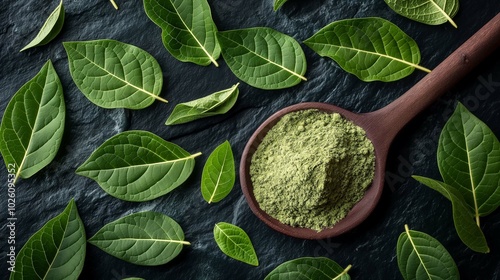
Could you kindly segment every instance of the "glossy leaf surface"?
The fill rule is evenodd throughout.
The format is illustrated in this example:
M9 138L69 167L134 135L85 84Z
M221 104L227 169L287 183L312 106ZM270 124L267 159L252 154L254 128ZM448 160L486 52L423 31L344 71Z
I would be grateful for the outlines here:
M65 106L62 85L52 64L49 60L34 78L22 86L15 94L7 106L3 116L0 128L1 135L0 142L0 150L7 167L15 164L15 179L22 178L29 178L53 160L60 146L65 124Z
M282 5L288 1L289 0L274 0L274 11L277 11Z
M50 220L38 231L32 236L28 240L19 252L16 259L15 272L11 273L10 280L25 279L35 280L42 279L78 279L83 267L86 253L86 238L84 226L79 216L75 203L72 199L68 205L62 213Z
M363 81L383 81L387 82L401 79L411 74L415 68L428 72L429 70L418 65L420 61L420 52L416 42L394 24L382 18L359 18L336 21L324 27L304 42L308 46L320 55L334 60L346 71L355 75Z
M260 27L226 31L217 33L222 49L222 54L231 71L240 79L250 85L258 88L271 90L276 89L288 88L306 80L304 76L307 66L306 59L302 49L297 41L291 37L270 28Z
M152 266L164 264L170 261L180 253L184 245L190 245L190 243L184 240L184 232L177 222L165 215L160 213L148 211L144 212L135 213L112 222L102 227L94 236L89 239L89 243L98 247L102 250L111 255L131 263L148 266Z
M250 239L244 230L234 225L228 223L220 222L215 225L214 230L214 238L217 244L223 253L232 258L251 265L256 266L259 264L257 256L252 243Z
M218 67L216 60L220 57L220 46L216 38L217 29L215 24L212 19L211 10L207 0L144 0L144 8L148 17L157 25L162 29L162 41L167 50L177 59L184 62L190 62L204 66L214 63Z
M405 280L442 279L460 279L459 271L453 259L444 246L438 241L431 236L422 232L411 230L405 224L405 231L399 237L397 245L397 258L400 271Z
M350 265L344 269L334 261L328 258L320 257L304 257L285 262L277 267L266 276L265 280L312 280L310 279L319 280L349 280L351 279L348 273L351 267Z
M56 8L49 16L33 40L20 50L23 51L33 47L45 45L55 38L60 32L64 24L65 14L64 6L63 5L63 1L61 0L60 4Z
M205 97L176 105L174 109L165 124L168 125L172 125L185 123L199 119L212 116L223 114L229 111L235 104L239 95L238 84L228 89L216 92Z
M449 22L455 27L457 27L452 19L458 11L459 7L459 0L385 0L389 7L399 14L406 17L419 22L431 25L437 25Z
M192 155L177 145L166 141L154 134L146 131L126 131L109 139L94 151L90 157L76 170L77 174L88 177L98 182L101 187L109 194L123 200L140 202L154 199L171 191L184 182L191 175L195 162L194 158L200 153Z
M68 56L70 72L74 82L83 94L93 103L104 108L117 108L140 109L147 107L153 103L155 99L165 102L167 101L159 97L163 83L163 73L157 61L148 53L138 47L113 40L97 40L93 41L71 42L63 43Z
M233 153L229 142L226 141L220 145L211 153L206 162L203 170L201 182L201 191L204 199L209 203L218 202L225 198L231 191L234 185L236 173Z
M500 206L500 143L489 127L467 110L463 105L459 103L455 111L446 124L440 136L437 155L439 169L445 183L459 190L468 206L472 209L475 217L479 225L479 218L491 213Z

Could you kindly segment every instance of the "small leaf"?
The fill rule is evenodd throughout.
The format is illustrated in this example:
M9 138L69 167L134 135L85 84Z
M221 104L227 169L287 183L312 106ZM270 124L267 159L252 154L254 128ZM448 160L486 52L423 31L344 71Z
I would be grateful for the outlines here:
M422 232L411 230L405 224L405 231L399 237L397 245L397 258L400 271L405 280L438 279L459 279L460 277L458 269L452 257L441 243L429 235Z
M266 276L265 280L293 279L294 280L349 280L351 279L348 272L351 268L351 264L344 269L334 261L328 258L320 257L304 257L285 262L277 267Z
M163 83L163 76L161 68L155 59L148 53L138 47L113 40L97 40L81 42L67 42L63 43L68 56L70 73L76 85L89 100L98 106L105 108L117 108L140 109L147 107L153 103L155 99L165 102L168 102L159 96Z
M231 192L235 182L235 167L233 153L229 142L225 141L213 151L207 160L203 170L201 182L201 191L204 198L208 203L217 202L221 201L224 198Z
M16 259L15 270L10 276L10 280L25 279L35 280L40 279L78 279L83 267L86 253L86 238L84 226L79 216L75 203L72 199L68 205L62 213L50 220L38 231L32 236L28 240L19 252Z
M488 253L489 249L484 234L474 221L474 215L470 208L467 205L464 199L459 191L443 182L419 176L413 176L414 179L427 186L437 191L451 201L453 217L455 228L462 242L471 249L477 252Z
M214 238L217 244L223 253L232 258L251 265L255 266L259 265L258 259L251 241L250 239L244 230L234 225L228 223L220 222L215 225L214 230Z
M177 59L183 62L191 62L200 65L205 66L211 63L218 67L216 60L220 57L220 46L216 38L217 27L213 21L210 7L207 0L144 0L144 8L147 15L152 21L162 29L162 41L167 50Z
M152 266L161 265L167 263L177 256L181 251L184 245L190 245L190 243L184 240L184 232L177 222L165 215L160 213L148 211L144 212L135 213L112 222L104 226L92 237L88 241L107 253L122 260L135 264L147 266Z
M90 157L76 170L77 174L94 179L109 194L122 200L139 202L151 200L170 192L184 182L191 174L195 163L194 158L202 153L192 155L177 145L166 141L154 134L146 131L127 131L114 136L106 141L92 153Z
M431 25L438 25L449 21L456 29L457 26L452 19L456 14L459 8L459 0L385 0L389 7L397 13L412 20Z
M455 111L445 125L440 136L437 155L439 169L445 183L455 188L461 193L467 204L473 211L477 223L479 226L479 218L487 215L491 213L500 206L500 143L489 127L467 110L463 105L459 103Z
M214 93L205 97L188 102L176 105L166 122L166 125L172 125L185 123L202 118L226 113L231 109L236 102L239 92L237 84L230 88Z
M289 0L275 0L274 3L274 11L277 11L284 3L288 1Z
M39 32L33 40L21 50L21 52L25 50L33 47L40 46L47 44L57 36L61 30L63 26L65 17L65 12L62 0L56 8L49 16L42 27Z
M346 71L355 75L360 79L367 82L376 80L388 82L398 80L411 74L415 68L428 72L429 70L418 65L420 61L420 52L416 42L394 24L381 18L359 18L336 21L326 26L304 42L308 46L323 57L329 57L334 60Z
M250 85L258 88L271 90L291 87L307 79L303 76L306 72L307 64L305 56L302 49L297 41L291 37L270 28L258 27L252 28L219 32L217 36L222 48L222 54L231 71L240 79Z
M49 60L34 78L22 86L16 93L6 107L0 128L1 135L0 142L0 150L6 165L15 164L16 169L15 180L19 178L29 178L53 160L59 148L62 138L65 122L65 106L62 85L52 64Z

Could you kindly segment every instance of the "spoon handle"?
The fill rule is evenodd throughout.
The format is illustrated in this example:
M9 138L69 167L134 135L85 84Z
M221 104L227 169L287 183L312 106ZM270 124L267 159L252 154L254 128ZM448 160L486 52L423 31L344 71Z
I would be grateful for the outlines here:
M420 112L435 101L443 94L449 90L491 53L500 46L500 14L498 14L492 19L427 75L404 94L393 102L385 107L376 111L372 112L370 117L384 123L378 125L382 130L378 132L385 136L390 143L399 131L413 118Z

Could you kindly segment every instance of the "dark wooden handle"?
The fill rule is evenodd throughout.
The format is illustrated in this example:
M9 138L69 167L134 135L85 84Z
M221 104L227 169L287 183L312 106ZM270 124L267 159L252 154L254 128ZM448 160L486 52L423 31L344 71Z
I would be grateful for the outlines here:
M420 112L435 101L443 94L449 90L482 61L496 49L500 46L500 14L498 14L485 25L448 57L414 86L403 95L387 106L374 112L366 114L371 118L384 124L378 123L380 129L379 133L389 139L389 144L399 131L413 118Z

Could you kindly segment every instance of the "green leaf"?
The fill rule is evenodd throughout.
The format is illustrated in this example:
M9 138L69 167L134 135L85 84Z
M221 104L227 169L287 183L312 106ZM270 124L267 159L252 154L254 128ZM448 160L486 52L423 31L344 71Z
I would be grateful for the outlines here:
M460 191L468 206L472 209L478 225L479 225L479 218L487 215L491 213L500 206L500 143L489 127L468 111L463 105L459 103L455 111L442 130L439 141L437 156L439 169L443 178L444 182Z
M289 0L275 0L274 3L274 11L277 11L284 3L288 1Z
M63 26L65 17L65 12L62 0L56 8L49 16L40 30L33 40L24 47L21 52L25 50L33 47L40 46L47 44L57 36L61 30Z
M123 280L146 280L144 278L136 277L131 277L122 279Z
M278 280L282 279L305 280L349 280L351 279L348 272L351 268L351 264L344 269L334 261L328 258L320 257L304 257L285 262L277 267L266 276L265 280Z
M148 53L138 47L113 40L97 40L93 41L73 42L64 42L63 44L68 56L70 72L74 82L84 95L93 103L104 108L117 108L140 109L147 107L153 103L155 99L165 102L168 102L159 96L163 83L163 76L161 68L155 59Z
M451 201L453 217L455 228L462 242L471 249L477 252L488 253L489 249L484 234L474 221L474 214L466 204L462 196L459 191L443 182L419 176L413 176L414 179L436 191L437 191Z
M389 7L397 13L412 20L431 25L438 25L449 21L456 29L457 26L452 19L456 14L459 8L459 0L385 0Z
M19 178L29 178L53 160L60 146L65 124L65 106L62 85L52 64L49 60L34 78L22 86L13 97L7 106L3 116L0 128L0 151L7 167L14 164L16 169L15 180Z
M205 97L188 102L176 105L173 111L165 123L167 125L172 125L185 123L202 118L226 113L231 109L236 102L239 92L237 84L230 88L214 93Z
M210 155L205 164L202 175L201 184L201 191L204 199L209 203L221 201L224 198L231 192L235 182L235 167L233 153L229 142L227 140L217 147Z
M291 37L270 28L260 27L218 32L218 38L222 48L222 54L231 71L240 79L250 85L258 88L271 90L291 87L299 83L303 80L307 80L304 76L307 66L306 59L302 49L297 41Z
M459 279L460 277L458 269L452 257L441 243L426 233L410 230L405 224L405 231L399 237L397 245L397 258L400 271L405 280L442 279Z
M128 262L139 265L150 266L162 265L170 261L180 253L184 245L190 245L190 243L184 240L184 232L177 222L171 218L163 214L155 212L147 211L132 214L119 219L104 226L92 237L87 241L111 255Z
M420 51L415 41L392 23L381 18L359 18L336 21L323 28L304 42L308 46L320 55L334 60L346 71L355 75L363 81L382 81L386 82L398 80L411 74L415 68L428 72L429 70L418 65L420 61Z
M76 170L77 174L94 179L109 194L122 200L139 202L151 200L170 192L184 182L191 174L195 163L194 158L202 153L192 155L177 145L166 141L154 134L146 131L127 131L114 136L106 141L92 153L90 157Z
M244 230L234 225L228 223L220 222L215 225L214 230L214 238L217 244L223 253L232 258L240 261L254 266L258 266L259 264L257 256L251 241L250 239Z
M41 279L78 279L83 267L86 253L86 238L84 226L79 216L74 200L71 200L68 205L62 213L50 220L38 231L32 236L28 240L19 252L16 259L15 270L10 276L10 280L23 279L28 279L32 280Z
M205 66L211 63L218 67L216 60L219 58L221 49L216 37L217 28L212 18L210 6L206 0L144 0L144 8L147 15L152 21L162 29L162 41L167 50L177 59L183 62L191 62L200 65Z

